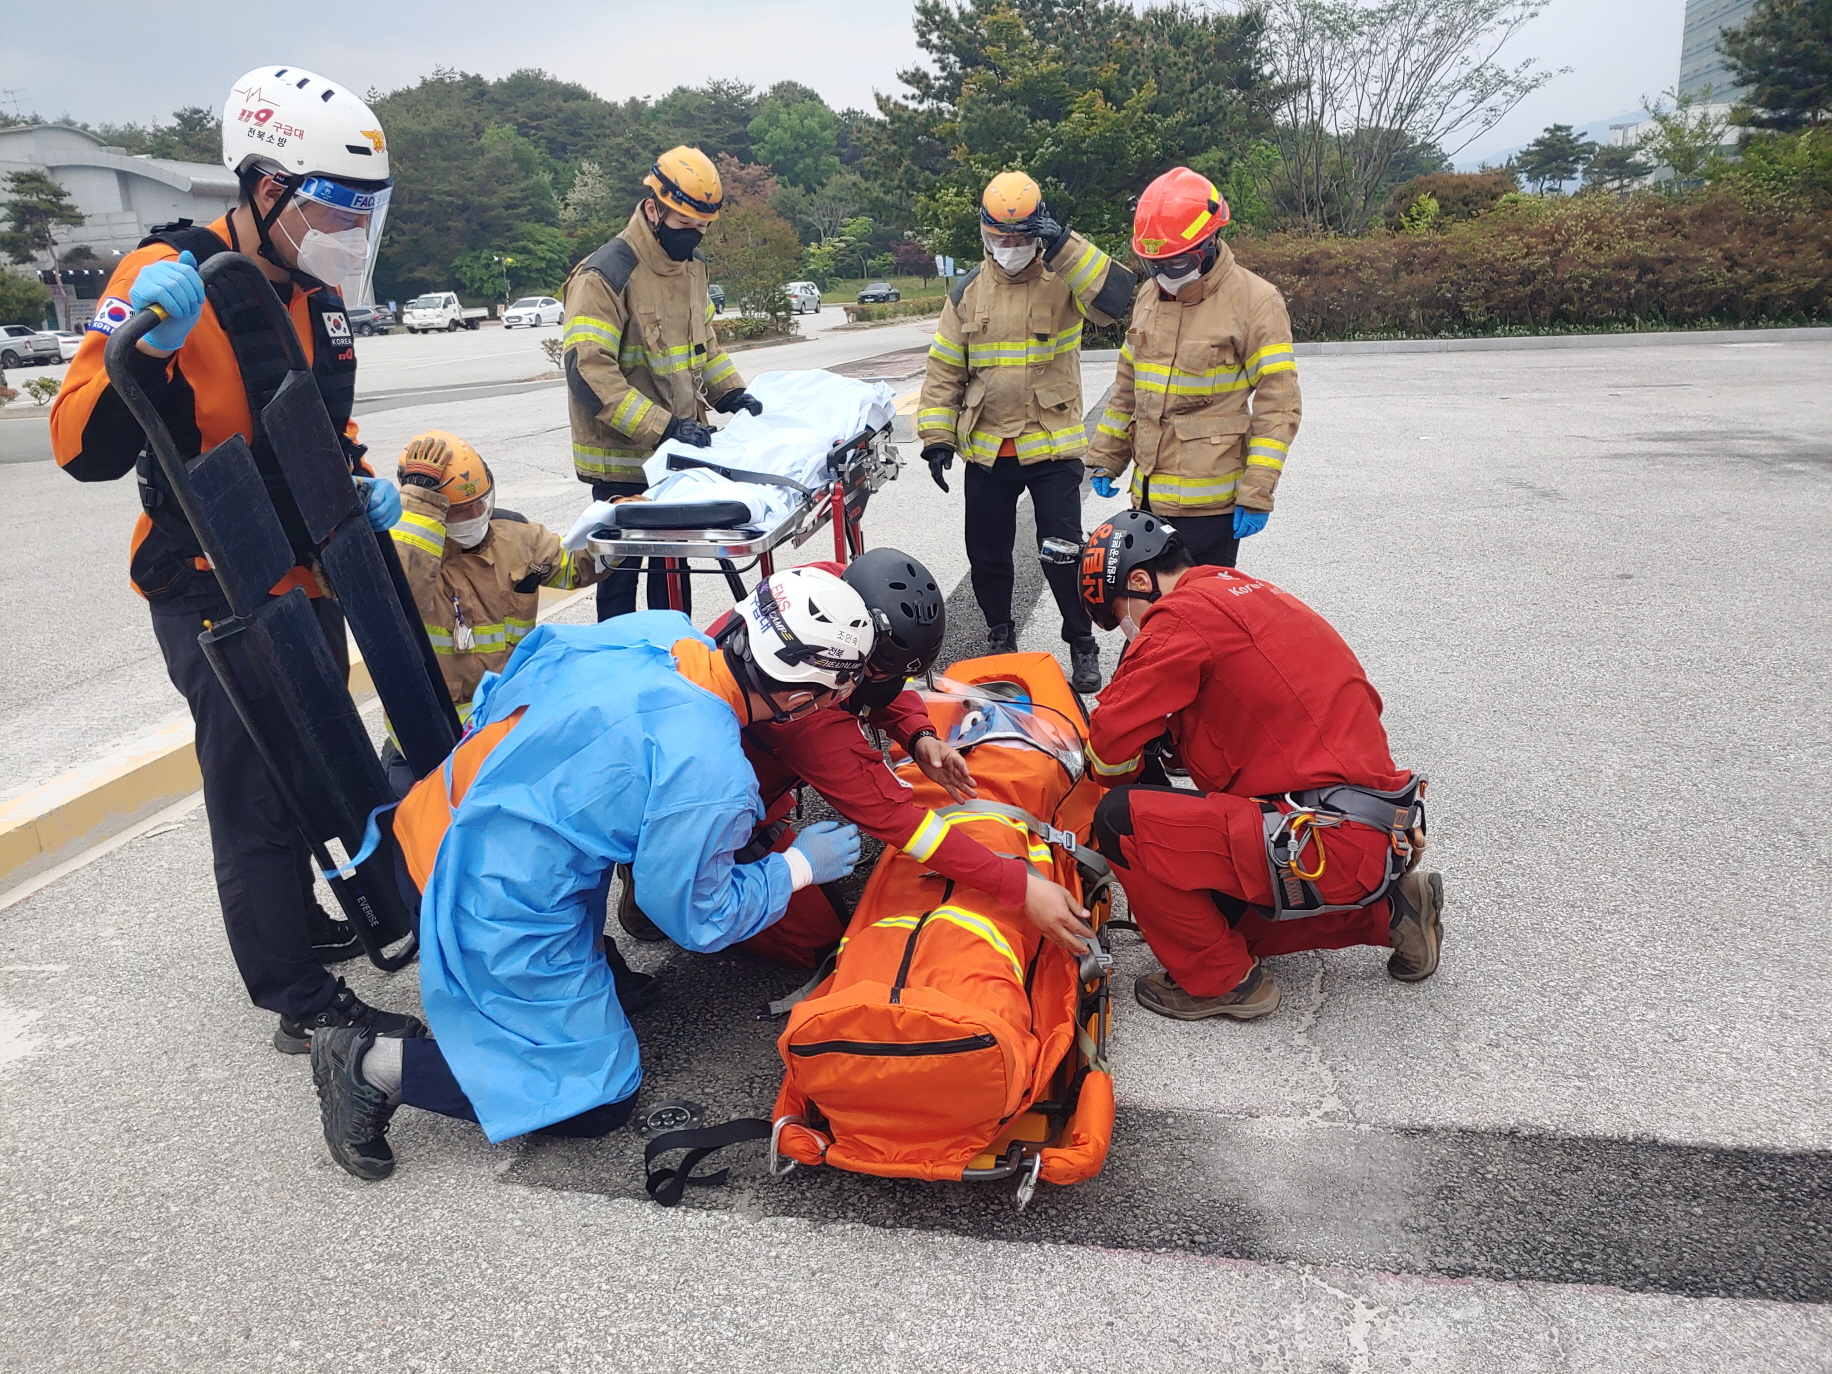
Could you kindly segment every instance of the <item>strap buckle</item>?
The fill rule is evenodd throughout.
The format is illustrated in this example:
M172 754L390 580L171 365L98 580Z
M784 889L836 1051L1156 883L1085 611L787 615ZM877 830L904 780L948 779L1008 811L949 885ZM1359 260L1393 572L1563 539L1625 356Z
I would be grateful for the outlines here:
M780 1137L785 1125L798 1125L808 1129L812 1133L818 1135L800 1114L785 1114L774 1121L770 1137L768 1161L768 1171L771 1177L782 1178L793 1172L799 1161L782 1154L779 1147ZM822 1136L821 1153L823 1160L830 1142Z

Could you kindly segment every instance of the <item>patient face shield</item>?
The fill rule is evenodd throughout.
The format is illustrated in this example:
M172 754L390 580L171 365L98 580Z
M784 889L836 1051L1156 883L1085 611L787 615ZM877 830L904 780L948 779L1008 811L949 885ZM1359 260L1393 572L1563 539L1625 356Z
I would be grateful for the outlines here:
M1032 702L1021 686L1011 683L966 684L944 676L935 678L933 687L919 692L947 743L964 752L979 748L1015 748L1036 750L1057 758L1072 779L1079 779L1087 769L1085 752L1075 725L1055 709Z

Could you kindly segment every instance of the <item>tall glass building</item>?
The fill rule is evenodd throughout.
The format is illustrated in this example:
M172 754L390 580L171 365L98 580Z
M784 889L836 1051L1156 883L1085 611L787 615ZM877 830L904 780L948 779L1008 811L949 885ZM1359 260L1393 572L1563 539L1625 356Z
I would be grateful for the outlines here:
M1711 88L1713 103L1730 103L1740 91L1716 46L1721 29L1742 25L1756 5L1757 0L1687 0L1679 82L1680 93L1699 96L1707 85Z

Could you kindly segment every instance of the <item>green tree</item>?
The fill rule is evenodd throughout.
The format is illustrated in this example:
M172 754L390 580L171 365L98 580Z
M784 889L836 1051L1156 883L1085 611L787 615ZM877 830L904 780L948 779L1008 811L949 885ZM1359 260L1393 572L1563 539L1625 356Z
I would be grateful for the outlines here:
M168 125L155 125L150 132L148 152L154 157L195 163L220 164L223 146L220 110L199 106L177 109Z
M1712 108L1712 88L1708 85L1695 95L1669 90L1656 101L1642 100L1651 128L1636 145L1673 174L1666 185L1677 194L1702 186L1707 169L1722 155L1730 120Z
M1546 128L1539 137L1522 149L1516 160L1519 175L1543 195L1549 187L1562 189L1563 183L1576 179L1597 149L1594 141L1578 138L1571 125L1555 124Z
M832 112L819 98L794 101L770 98L748 128L754 159L770 167L781 180L811 192L838 174L841 165L836 152L838 124Z
M63 187L42 171L28 170L8 173L4 178L9 199L4 208L6 227L0 231L0 249L4 249L13 262L24 264L41 260L44 267L52 270L59 264L58 241L61 229L82 226L87 218L78 210ZM60 328L68 318L67 292L54 272L51 294L57 301Z
M792 318L792 308L783 286L796 272L802 252L793 229L775 211L764 205L744 204L725 210L707 233L703 246L709 279L723 282L740 312L768 320L775 331L786 332Z
M1583 183L1586 190L1622 193L1652 174L1654 168L1641 155L1638 148L1618 145L1602 145L1592 155L1584 168Z
M529 293L556 294L570 266L572 242L564 232L546 225L526 223L517 226L500 247L474 250L455 259L451 266L453 274L473 297L511 300Z
M1718 44L1738 85L1748 88L1741 117L1752 127L1792 131L1832 122L1832 0L1761 0L1742 26L1723 30Z
M1519 190L1513 172L1492 170L1473 173L1435 172L1412 178L1396 186L1389 195L1383 211L1383 219L1387 229L1399 231L1403 213L1422 196L1428 195L1439 205L1438 226L1443 227L1473 219L1493 207L1502 196Z
M24 274L7 269L0 269L0 324L19 324L37 327L43 324L48 293L39 281Z

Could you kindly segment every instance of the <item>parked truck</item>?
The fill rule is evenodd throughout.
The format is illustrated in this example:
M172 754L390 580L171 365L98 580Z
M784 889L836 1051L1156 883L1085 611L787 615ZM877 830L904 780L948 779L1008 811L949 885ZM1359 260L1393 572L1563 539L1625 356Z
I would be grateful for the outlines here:
M424 294L409 301L404 310L402 323L410 334L439 331L455 332L460 329L476 330L488 313L485 308L463 308L455 292Z

